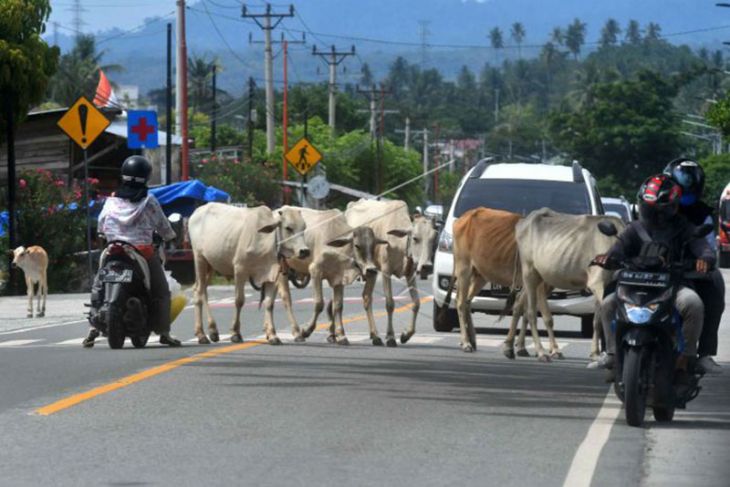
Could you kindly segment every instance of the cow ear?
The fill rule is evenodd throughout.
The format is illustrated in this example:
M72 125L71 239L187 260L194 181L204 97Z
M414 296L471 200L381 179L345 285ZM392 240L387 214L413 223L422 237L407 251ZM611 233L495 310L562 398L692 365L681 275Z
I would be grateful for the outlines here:
M385 240L379 239L377 239L374 241L375 245L386 245L389 243Z
M410 235L411 231L409 230L407 231L396 229L387 232L388 235L391 235L400 238L406 237L406 236Z
M259 233L270 233L274 231L279 226L281 222L277 222L272 224L263 227L258 230Z
M353 242L353 238L340 238L327 242L327 244L326 245L334 247L343 247Z

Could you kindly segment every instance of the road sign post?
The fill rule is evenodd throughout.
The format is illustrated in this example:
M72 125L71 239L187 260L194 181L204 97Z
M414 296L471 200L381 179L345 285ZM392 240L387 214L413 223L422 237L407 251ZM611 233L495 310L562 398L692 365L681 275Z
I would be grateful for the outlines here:
M304 136L286 153L285 158L303 177L318 163L322 160L322 155Z
M89 285L91 289L93 277L93 264L91 252L90 198L88 185L89 179L88 157L87 149L111 123L89 100L82 96L71 106L58 122L58 126L78 145L83 149L84 165L84 185L86 209L86 224L87 260L89 276Z
M159 147L157 114L153 111L145 111L137 110L127 112L128 131L127 136L127 144L129 149L149 149Z

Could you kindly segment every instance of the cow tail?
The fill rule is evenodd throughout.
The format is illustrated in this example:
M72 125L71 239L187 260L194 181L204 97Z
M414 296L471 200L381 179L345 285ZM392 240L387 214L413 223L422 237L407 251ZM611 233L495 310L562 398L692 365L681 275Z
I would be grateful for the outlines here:
M261 287L260 288L260 299L258 305L258 310L261 310L262 304L265 299L265 294L264 290L265 290L266 283L262 283Z
M518 280L518 275L520 263L519 250L517 247L515 257L513 273L513 279L511 289L505 303L505 306L498 317L497 322L504 318L512 309L516 301L517 296L520 292L520 288Z
M452 272L452 275L450 279L450 283L446 294L443 307L439 311L439 320L446 320L445 314L449 308L451 300L451 296L455 285L455 276Z

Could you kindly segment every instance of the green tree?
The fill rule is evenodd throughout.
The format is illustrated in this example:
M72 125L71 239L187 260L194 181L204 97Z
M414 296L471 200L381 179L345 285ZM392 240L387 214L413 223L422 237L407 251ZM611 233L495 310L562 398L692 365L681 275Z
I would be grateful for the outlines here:
M495 62L498 67L499 65L499 54L500 50L504 47L504 43L502 31L499 27L495 27L489 32L490 46L494 49L495 53Z
M210 113L210 109L212 106L212 86L211 81L213 68L217 65L215 60L211 61L205 57L194 56L188 59L188 82L190 89L191 108L196 112Z
M601 38L600 42L602 47L612 46L616 44L618 40L618 37L621 31L620 27L618 23L615 19L609 19L606 23L602 29L601 34Z
M102 59L106 51L97 51L95 38L91 35L80 34L76 39L73 49L61 57L57 73L53 78L50 87L52 99L64 106L70 106L81 94L90 99L94 98L99 78L99 70L112 73L122 71L122 67L117 64L102 64Z
M576 18L567 28L565 38L565 44L576 60L578 59L582 47L585 42L586 28L586 23L583 22Z
M16 125L25 118L30 108L42 101L51 77L57 69L59 53L58 47L49 47L41 37L45 30L45 24L51 11L50 3L46 0L3 0L0 5L0 142L5 141L7 122L11 116Z
M618 184L635 189L643 179L681 152L682 146L678 121L672 105L677 92L676 85L657 73L647 71L639 74L638 79L595 84L591 89L592 93L588 102L580 108L556 113L551 118L551 133L556 145L570 157L579 160L599 178L614 175Z
M650 42L659 40L661 35L661 27L657 23L651 22L647 26L645 40Z
M370 67L368 63L363 63L361 70L360 84L365 87L370 86L374 83L374 78Z
M630 20L627 26L626 35L625 37L627 42L635 45L641 43L642 39L641 34L641 30L638 21L634 20Z
M722 154L709 156L699 161L705 172L706 182L703 199L713 207L717 207L721 193L730 181L730 154Z
M559 27L554 27L551 33L550 37L550 41L558 45L563 45L565 38L565 36L563 30Z
M521 49L522 43L526 35L525 29L522 23L516 21L511 28L511 37L516 44L518 48L518 56L521 60L522 56L522 52Z

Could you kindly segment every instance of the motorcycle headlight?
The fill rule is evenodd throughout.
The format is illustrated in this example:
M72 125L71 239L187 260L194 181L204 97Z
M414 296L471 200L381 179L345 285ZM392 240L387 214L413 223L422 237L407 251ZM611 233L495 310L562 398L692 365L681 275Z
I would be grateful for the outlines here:
M658 303L653 303L646 306L639 306L628 303L624 304L628 319L635 324L644 324L650 321L652 316L658 308Z
M450 253L453 251L453 237L451 234L444 230L442 233L438 243L438 251Z

